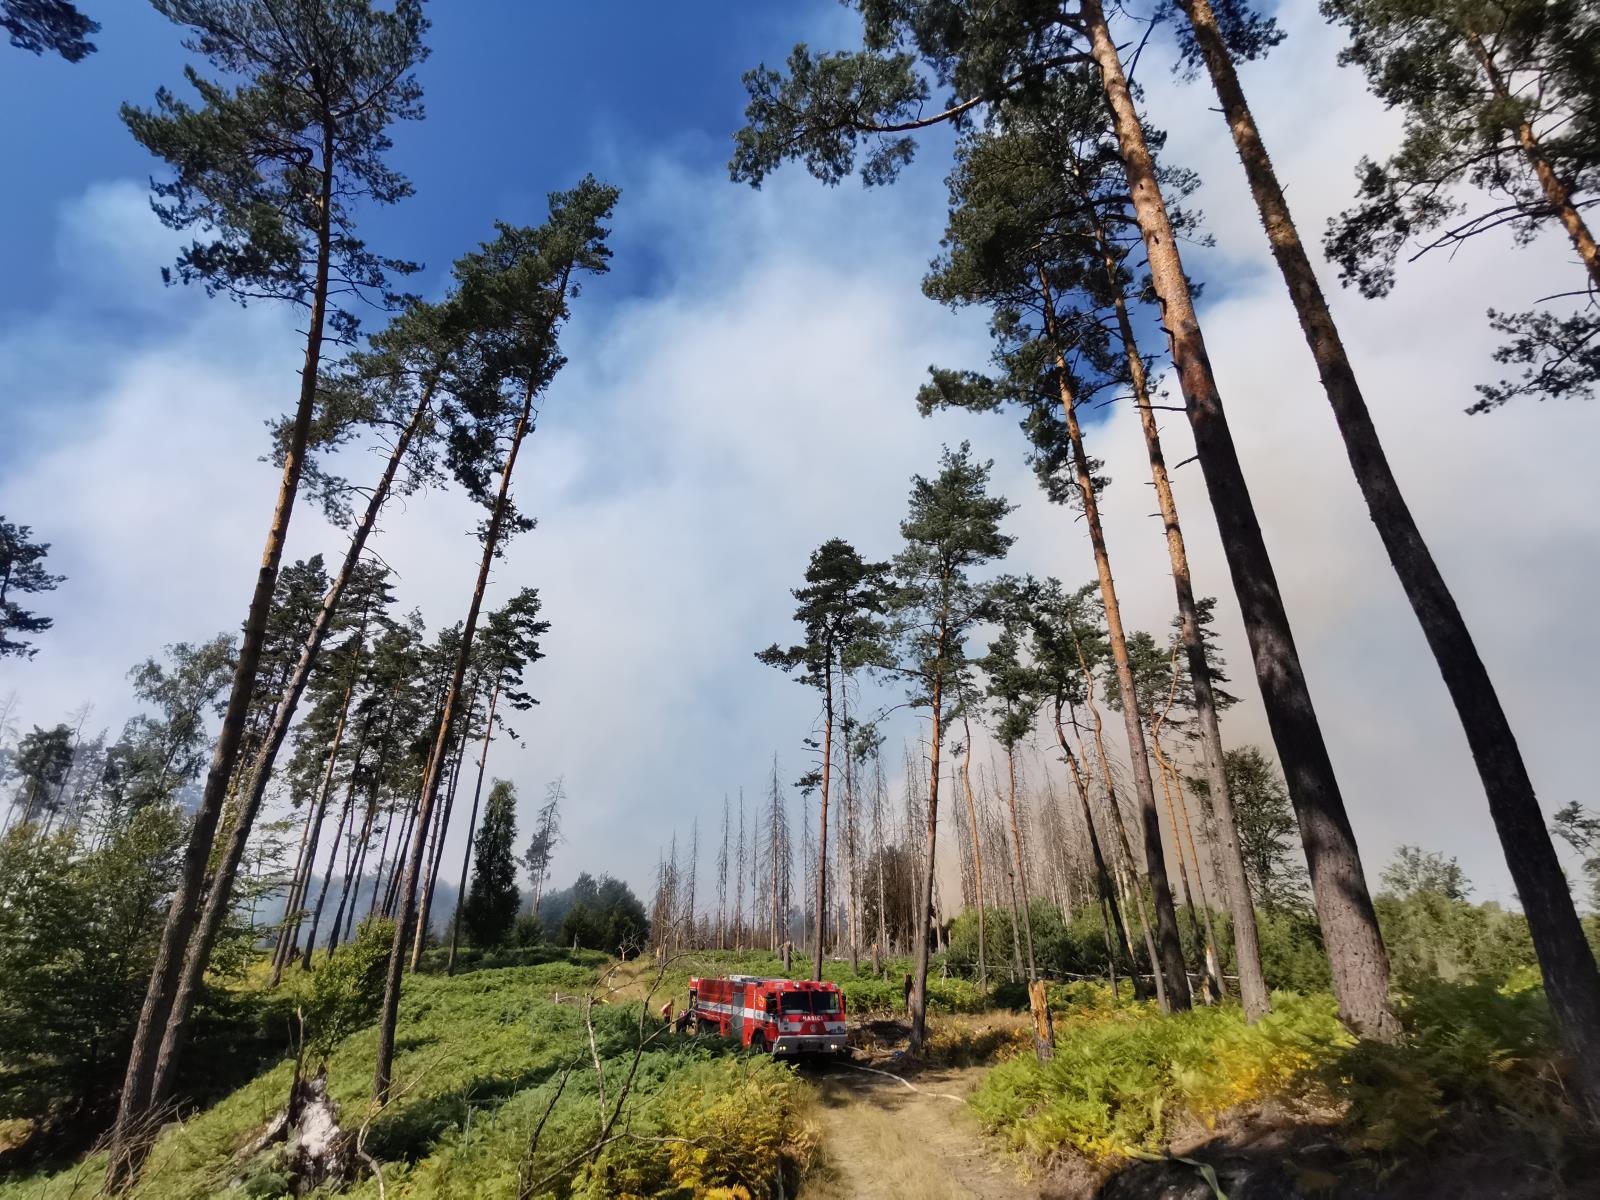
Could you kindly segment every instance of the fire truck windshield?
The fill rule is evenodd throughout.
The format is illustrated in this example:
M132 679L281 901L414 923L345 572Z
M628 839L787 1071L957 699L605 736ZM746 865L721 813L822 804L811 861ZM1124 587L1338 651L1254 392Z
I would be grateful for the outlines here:
M839 997L837 993L829 991L794 991L782 993L781 998L782 1011L786 1013L803 1013L831 1014L839 1012Z

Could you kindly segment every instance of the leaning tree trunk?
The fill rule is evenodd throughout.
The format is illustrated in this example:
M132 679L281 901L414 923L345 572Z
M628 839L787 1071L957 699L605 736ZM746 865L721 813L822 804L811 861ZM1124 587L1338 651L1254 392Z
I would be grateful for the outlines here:
M425 849L425 834L438 789L477 623L490 572L509 505L509 487L518 453L532 422L535 382L530 376L502 471L499 488L485 535L483 551L446 696L446 702L418 802L417 833L410 848L396 912L395 930L387 967L383 1005L380 1014L376 1063L372 1093L374 1102L381 1105L388 1103L407 938Z
M463 904L465 896L487 757L492 738L497 703L501 687L501 682L497 671L495 686L491 695L470 813L460 876L460 890L453 919L446 970L447 975L454 975L461 925ZM537 929L538 894L536 890L533 914Z
M1169 1007L1178 1012L1190 1007L1191 997L1169 880L1143 729L1121 615L1098 509L1098 500L1076 412L1076 403L1054 313L1054 300L1042 268L1038 275L1046 320L1056 362L1061 406L1072 451L1076 480L1095 559L1101 596L1124 719L1136 797L1139 803L1147 877L1151 885L1159 959L1151 966L1166 977L1164 981Z
M133 1184L149 1150L156 1101L152 1093L159 1051L180 980L183 956L194 930L214 841L243 736L273 600L279 568L303 468L315 400L327 310L331 252L330 214L334 161L333 131L330 125L324 131L316 260L299 397L285 450L280 485L241 639L228 701L134 1032L117 1115L109 1140L105 1189L117 1193Z
M248 788L216 872L198 928L188 950L182 977L156 1069L155 1103L161 1103L183 1046L189 1017L231 898L232 885L272 774L274 764L334 618L402 464L431 409L437 378L436 369L422 388L418 404L397 438L350 541L342 564L323 601L274 712L265 737L250 770ZM274 962L274 985L291 951L286 934L280 933L280 947ZM306 852L305 880L293 907L302 908L315 844ZM343 702L347 709L351 695L348 688ZM360 636L364 636L367 619L363 618Z
M396 907L403 877L402 866L408 859L413 836L417 828L420 794L410 798L404 816L395 855L390 866L390 877L385 889L382 910L385 916L392 918L396 915ZM424 781L431 762L431 757L424 765Z
M1466 733L1536 950L1557 1026L1577 1069L1577 1080L1589 1103L1600 1110L1600 969L1586 940L1519 747L1475 643L1398 487L1339 335L1221 36L1209 0L1183 0L1241 159L1275 259L1288 288L1370 514L1432 650ZM1600 286L1600 252L1559 179L1544 160L1525 121L1518 133L1552 208L1560 217L1595 286ZM1498 95L1510 98L1492 62L1479 41L1480 59Z
M1389 964L1350 823L1311 699L1275 576L1232 438L1140 119L1100 0L1082 0L1081 12L1110 109L1132 197L1133 210L1144 239L1154 287L1171 340L1172 356L1244 622L1264 705L1294 805L1307 855L1316 907L1342 1019L1356 1034L1390 1042L1401 1033L1388 996Z
M1274 233L1274 222L1279 213L1300 246L1281 193L1230 59L1224 53L1225 71L1212 63L1212 56L1221 43L1213 10L1209 4L1191 6L1189 15L1227 117L1270 238ZM1590 277L1591 287L1600 287L1600 248L1572 199L1570 191L1552 165L1527 118L1521 118L1516 129L1518 143L1530 165L1548 205L1566 231ZM1478 33L1471 33L1466 40L1483 69L1497 100L1514 111L1521 106ZM1295 288L1274 237L1274 252L1293 292ZM1299 313L1309 341L1312 334L1303 308ZM1262 193L1270 188L1277 203L1270 208ZM1265 185L1257 188L1258 173Z
M909 1018L911 1027L908 1045L911 1054L919 1053L926 1039L927 979L929 959L929 929L934 916L933 895L936 864L936 847L939 765L942 736L943 669L947 646L949 606L941 613L936 660L938 667L931 689L932 729L928 804L923 875L917 882L918 890L912 918L914 964Z
M976 803L971 781L970 768L972 749L972 737L969 719L963 710L964 749L962 767L963 784L969 819L975 878L978 954L978 966L980 997L987 997L987 979L985 909L986 902L983 883L981 842Z
M284 960L288 953L288 945L293 918L303 901L301 897L303 873L308 852L308 839L314 815L314 805L308 803L302 827L302 834L290 883L272 957L273 981L269 986L274 987L280 978Z
M312 912L301 960L301 969L307 972L311 969L316 940L332 877L337 865L339 846L345 832L346 825L353 811L357 780L365 739L365 729L363 736L358 742L355 756L351 765L351 775L330 848L326 866L319 886L317 900Z
M286 911L281 953L275 959L269 987L276 988L281 981L281 975L288 963L298 953L299 937L306 899L314 872L315 857L320 846L320 835L344 734L349 705L355 687L352 681L346 688L324 771L309 816L309 832L299 879L294 888L293 914ZM203 970L195 977L195 985L203 976Z
M1253 1022L1270 1011L1270 998L1261 964L1258 928L1226 777L1214 685L1202 635L1185 544L1149 392L1147 375L1105 229L1097 214L1096 229L1146 447L1167 542L1178 607L1181 639L1185 650L1194 697L1204 771L1221 830L1219 844L1224 886L1232 918L1241 996L1247 1022Z
M359 889L360 879L377 811L380 785L379 774L381 767L375 763L360 832L351 844L352 853L348 854L339 899L330 928L326 957L331 959L342 938L349 938L347 915L353 915L355 900L354 892ZM379 764L383 758L383 743L380 739Z

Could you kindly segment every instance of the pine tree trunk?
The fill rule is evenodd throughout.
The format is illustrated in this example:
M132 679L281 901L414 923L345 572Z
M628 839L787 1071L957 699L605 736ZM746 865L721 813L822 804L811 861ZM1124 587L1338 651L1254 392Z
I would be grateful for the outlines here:
M299 951L299 934L302 924L303 912L313 876L316 853L320 846L320 835L345 730L349 706L354 687L353 681L346 687L327 760L311 810L309 832L300 880L295 890L295 902L292 916L286 912L287 931L282 955L275 961L269 987L276 988L281 981L282 972Z
M273 981L269 986L275 987L280 978L283 964L289 952L288 945L293 918L303 901L301 897L304 870L308 851L308 839L316 805L308 803L306 807L305 819L302 823L302 835L293 872L291 876L289 891L286 896L283 917L279 927L272 960L273 968Z
M484 548L446 696L444 711L418 802L418 829L426 831L438 788L482 602L509 503L510 482L520 447L531 425L535 387L530 379L501 474L500 485L484 540ZM380 1014L377 1054L372 1095L375 1104L388 1103L405 951L426 840L419 834L409 850L387 970L383 1006Z
M1263 702L1295 808L1308 860L1315 902L1342 1020L1358 1035L1393 1042L1401 1033L1388 997L1388 961L1347 813L1313 707L1278 586L1231 437L1144 133L1100 0L1083 0L1081 10L1113 119L1164 322L1171 338L1172 355L1244 621Z
M1161 763L1170 778L1172 790L1177 799L1179 818L1191 861L1195 863L1196 878L1203 905L1202 909L1207 937L1208 965L1219 989L1219 995L1226 996L1228 990L1220 953L1220 944L1216 936L1212 914L1212 905L1207 895L1203 869L1197 848L1181 776L1173 765Z
M1169 1005L1177 1012L1190 1008L1191 999L1165 859L1149 761L1120 610L1099 515L1096 489L1085 451L1064 350L1058 334L1051 291L1041 269L1039 282L1046 320L1056 360L1061 406L1073 454L1077 484L1094 555L1123 715L1136 796L1141 816L1146 869L1154 903L1158 960L1151 966L1163 975Z
M368 504L353 533L339 572L331 585L304 642L292 673L280 690L280 698L262 744L250 768L248 788L219 863L198 926L190 944L155 1070L152 1105L163 1103L186 1038L188 1020L231 901L232 886L272 774L273 767L321 649L379 515L390 494L400 466L432 407L437 371L424 387L416 409L396 440L381 476L369 495ZM274 968L274 987L289 953L286 941ZM341 727L350 702L351 689L347 687L340 716ZM367 621L364 614L359 636L364 638Z
M845 802L845 832L842 840L849 889L846 908L851 975L859 975L859 898L860 890L857 866L857 825L858 803L855 792L849 732L848 699L849 673L841 670L842 680L840 692L841 712L841 735L843 739Z
M109 1139L104 1189L115 1194L133 1185L150 1147L149 1117L154 1107L152 1090L160 1046L178 986L183 957L194 929L213 845L244 732L284 547L301 477L315 401L327 309L331 254L330 216L334 163L333 128L325 123L321 158L320 207L316 262L308 318L306 345L298 402L285 449L280 485L241 639L231 691L174 892L133 1037L115 1124Z
M813 981L822 980L826 902L828 818L831 778L831 761L834 719L833 672L832 650L830 646L824 670L825 695L824 714L825 718L818 835L818 850L816 888L816 939L813 963Z
M358 773L365 740L365 727L358 743L344 800L329 851L327 862L319 887L317 900L312 912L307 936L301 957L301 968L305 971L310 971L315 949L315 942L331 881L332 876L337 866L338 851L345 827L353 808Z
M388 852L390 839L394 828L396 815L392 809L385 822L383 843L380 849L380 858L369 901L367 919L372 919L379 910L379 898L384 885L384 877L388 864Z
M400 838L390 868L390 879L385 890L382 911L386 917L394 918L402 880L402 864L407 861L413 837L417 827L420 795L410 797L402 823ZM424 781L432 758L424 766Z
M1270 999L1261 964L1258 927L1228 788L1213 681L1200 626L1187 553L1149 392L1147 375L1103 224L1097 223L1096 228L1141 425L1166 536L1179 613L1180 631L1189 669L1205 775L1220 828L1219 848L1224 871L1223 882L1233 922L1235 954L1238 964L1241 997L1247 1021L1252 1023L1271 1010Z
M936 865L936 840L940 752L943 738L942 718L943 676L947 646L949 613L947 609L941 613L936 659L937 671L931 687L932 737L930 751L929 792L923 876L918 881L919 892L913 914L914 964L910 1019L909 1053L920 1053L926 1039L927 978L929 961L929 932L934 916L933 896Z
M1088 787L1077 758L1067 741L1061 718L1061 706L1058 702L1054 722L1058 742L1068 763L1080 801L1099 893L1109 966L1114 994L1116 989L1116 952L1113 944L1111 926L1114 925L1127 954L1129 963L1136 969L1136 959L1122 909L1118 904L1110 873L1108 869L1090 804Z
M1075 639L1080 666L1086 684L1085 699L1090 713L1097 759L1101 770L1106 804L1110 811L1110 826L1116 836L1113 846L1113 858L1124 914L1132 897L1151 971L1153 986L1158 1006L1164 1011L1169 1011L1164 978L1150 930L1141 884L1135 871L1131 888L1127 877L1135 865L1131 844L1125 827L1103 738L1103 723L1094 694L1096 683L1081 646ZM1137 971L1134 975L1136 996L1144 991Z
M347 915L353 915L355 898L352 889L359 889L360 873L363 866L377 810L379 785L376 766L360 831L352 844L353 854L347 855L346 869L341 888L339 901L330 928L326 957L331 960L341 939L350 936Z
M972 747L972 737L969 720L963 711L964 747L962 775L970 826L975 880L978 951L978 966L980 997L987 997L987 977L985 907L980 836L977 809L970 774Z
M1031 924L1030 897L1026 876L1023 849L1017 808L1015 750L1014 746L1007 746L1008 779L1008 804L1010 819L1010 829L1015 862L1018 898L1020 902L1023 932L1025 937L1028 979L1032 981L1037 978L1037 972Z
M497 673L496 684L491 694L484 736L473 794L459 884L460 891L454 915L446 969L447 975L454 975L464 901L466 893L475 833L488 752L492 739L496 709L501 683ZM540 888L536 886L533 910L534 919L537 923Z
M1194 5L1189 15L1231 128L1265 224L1271 237L1275 220L1280 219L1289 224L1296 248L1299 243L1273 170L1225 48L1223 69L1212 64L1213 51L1222 45L1210 4ZM1591 287L1600 287L1600 250L1564 183L1556 173L1537 138L1530 122L1524 118L1517 125L1518 143L1533 170L1547 203L1566 231L1590 277ZM1489 80L1493 92L1501 102L1512 106L1517 102L1479 34L1471 33L1466 38ZM1289 274L1274 238L1274 250L1287 281ZM1262 197L1263 189L1277 194L1275 207ZM1300 316L1309 341L1312 335L1304 309ZM1257 174L1262 176L1264 188L1257 190Z
M1577 1069L1578 1084L1591 1105L1600 1110L1600 970L1588 945L1517 742L1474 641L1400 491L1233 66L1223 44L1209 0L1184 0L1263 222L1273 254L1286 283L1371 516L1433 652L1469 742L1535 947L1558 1028ZM1567 192L1538 147L1531 126L1523 120L1517 133L1548 201L1566 229L1595 286L1600 286L1600 251ZM1480 39L1470 39L1498 97L1509 100L1509 92Z
M469 702L468 711L456 749L452 774L438 822L426 883L423 889L418 921L409 963L409 970L414 973L418 968L426 942L432 906L451 814L463 764L467 734L470 727L473 702ZM465 894L466 880L462 879L461 884L462 893L458 898L458 907Z

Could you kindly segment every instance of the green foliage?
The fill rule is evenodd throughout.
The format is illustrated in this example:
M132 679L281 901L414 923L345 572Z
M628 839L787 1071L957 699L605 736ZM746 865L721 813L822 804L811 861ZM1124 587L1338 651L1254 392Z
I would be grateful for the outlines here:
M931 479L918 475L912 478L909 513L900 526L905 545L893 563L901 587L894 599L895 628L900 644L900 670L905 678L912 707L931 707L936 689L941 692L940 706L954 702L962 693L969 662L964 644L971 629L990 612L989 590L971 581L969 572L1005 555L1015 539L1000 532L1000 523L1013 506L988 492L992 463L974 461L968 442L955 450L943 449L939 473Z
M32 658L38 651L22 640L22 636L40 633L52 628L53 620L22 608L15 597L54 590L65 578L44 571L43 562L49 550L49 544L30 540L32 531L29 526L11 524L0 517L0 659L10 656ZM0 27L11 28L5 18L8 8L0 11ZM18 44L13 30L13 44Z
M93 850L82 850L70 828L42 838L36 826L16 825L0 839L0 1117L64 1119L108 1101L115 1095L148 973L154 960L168 893L185 836L184 820L174 807L152 804Z
M1112 1159L1159 1148L1176 1119L1210 1120L1232 1107L1286 1091L1311 1067L1349 1043L1329 997L1302 998L1282 993L1274 997L1274 1012L1251 1026L1233 1006L1203 1007L1163 1017L1150 1005L1094 1009L1057 1024L1057 1054L1043 1066L1030 1056L1017 1056L993 1069L971 1101L982 1121L1013 1145L1045 1156L1066 1145L1093 1159Z
M1590 811L1574 800L1556 813L1552 825L1552 831L1581 856L1581 869L1588 887L1588 903L1592 909L1600 910L1600 815Z
M1395 979L1407 987L1431 981L1502 980L1522 968L1535 968L1536 960L1526 918L1520 913L1507 911L1493 903L1475 905L1434 890L1418 890L1402 898L1383 892L1374 901Z
M1407 1040L1398 1046L1361 1042L1324 1064L1316 1075L1325 1101L1344 1106L1343 1129L1352 1146L1385 1155L1413 1155L1440 1141L1491 1135L1526 1154L1528 1167L1558 1168L1589 1136L1562 1085L1548 1005L1532 971L1501 986L1487 981L1456 985L1433 981L1416 986L1399 1009Z
M48 49L57 53L68 62L78 62L97 49L86 37L100 30L99 24L85 16L68 0L0 0L0 29L5 31L12 46L39 55Z
M624 882L606 875L596 878L584 871L570 888L551 893L541 901L540 917L543 935L563 947L574 946L624 956L637 954L649 940L649 923L643 904Z
M643 1052L620 1127L635 1135L606 1147L592 1164L582 1158L597 1136L599 1097L579 995L601 993L598 955L558 955L537 965L413 977L402 998L395 1099L371 1124L365 1148L382 1161L387 1195L430 1198L516 1195L519 1167L527 1183L553 1176L537 1196L703 1195L730 1199L742 1185L750 1196L775 1196L780 1173L789 1195L814 1149L814 1134L804 1114L810 1091L789 1066L711 1038L661 1036ZM222 1173L237 1169L236 1153L282 1105L292 1066L286 1059L182 1124L166 1128L151 1155L142 1187L165 1200L197 1200L215 1195ZM641 1005L618 997L593 1007L595 1042L604 1065L608 1103L614 1103L631 1067L640 1032ZM376 1030L368 1024L334 1044L327 1058L331 1096L348 1118L364 1112L375 1054ZM61 1200L71 1194L79 1170L0 1181L0 1200ZM537 1152L528 1157L529 1139L570 1066L572 1071L544 1128ZM341 1194L377 1200L378 1183L366 1175ZM645 1021L646 1037L660 1028L657 1021ZM329 969L320 958L314 975Z
M1265 909L1282 911L1303 910L1309 903L1309 886L1295 815L1280 771L1261 747L1247 745L1224 751L1224 767L1248 882L1256 904ZM1211 813L1208 782L1201 776L1187 780Z
M353 941L337 949L331 960L324 961L315 972L310 996L304 1010L307 1029L307 1047L317 1059L325 1059L337 1044L350 1034L375 1019L382 1001L386 967L394 933L394 921L373 917L360 925Z
M496 946L507 940L515 923L520 897L516 884L517 871L514 847L516 832L515 809L516 798L514 786L507 781L494 780L476 836L471 885L463 909L463 920L472 941L480 947Z
M1567 193L1574 213L1588 204L1600 178L1600 16L1582 0L1321 0L1324 15L1345 27L1351 39L1340 60L1362 67L1375 94L1405 118L1400 147L1383 162L1364 157L1357 168L1357 205L1330 222L1325 245L1345 281L1370 296L1384 295L1394 286L1396 261L1436 249L1451 250L1466 239L1507 228L1517 244L1529 244L1543 228L1557 227L1560 216L1539 176L1540 163ZM1489 309L1491 325L1511 338L1494 357L1524 368L1520 379L1479 386L1480 398L1467 411L1487 412L1519 396L1592 396L1600 377L1600 324L1588 303L1578 302L1574 311L1513 313Z
M835 537L812 552L805 575L806 584L791 593L799 603L793 617L803 630L805 642L783 649L775 644L755 655L760 662L792 673L805 686L828 692L834 685L835 674L857 666L882 663L888 654L883 642L885 627L879 618L886 610L892 592L887 563L866 563L850 543Z
M111 753L106 774L106 801L117 813L131 813L153 803L171 802L182 788L194 782L210 756L207 721L224 703L236 662L236 640L230 635L220 635L200 644L181 642L165 647L165 663L151 657L128 671L135 695L151 708L129 720Z
M1424 850L1420 847L1402 844L1397 848L1393 859L1384 869L1381 877L1385 890L1403 899L1423 893L1431 893L1452 901L1465 900L1473 888L1455 858Z
M17 743L12 768L22 781L12 803L20 807L20 820L24 823L42 818L52 810L73 759L73 731L68 725L63 724L47 729L36 726Z
M166 277L246 300L270 297L307 306L325 289L335 297L383 298L391 275L410 273L416 265L375 255L356 234L356 202L393 203L411 194L410 182L384 163L390 124L422 117L421 90L411 70L427 55L421 39L428 26L419 0L402 0L386 10L363 0L331 0L283 5L254 0L155 0L162 13L194 32L187 46L207 60L220 78L208 79L192 66L185 73L199 100L198 108L162 87L151 110L124 104L121 115L136 140L171 167L171 178L152 180L155 213L168 227L196 234ZM348 339L357 331L356 304L344 299L327 317L336 334ZM327 253L328 279L319 278L319 248Z

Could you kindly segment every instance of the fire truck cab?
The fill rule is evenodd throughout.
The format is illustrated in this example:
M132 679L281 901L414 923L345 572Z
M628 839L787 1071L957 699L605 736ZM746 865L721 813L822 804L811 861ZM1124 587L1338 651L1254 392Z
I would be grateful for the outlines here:
M709 1030L738 1040L741 1044L779 1055L810 1053L847 1054L844 996L834 983L735 975L723 978L692 978L689 982L689 1008L697 1031Z

